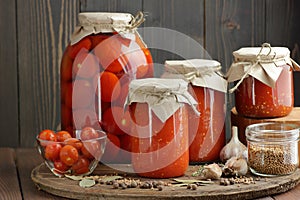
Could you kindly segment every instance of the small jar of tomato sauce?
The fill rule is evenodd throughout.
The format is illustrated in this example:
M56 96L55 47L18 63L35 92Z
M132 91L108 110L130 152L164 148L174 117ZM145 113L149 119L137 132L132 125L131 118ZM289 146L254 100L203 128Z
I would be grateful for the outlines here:
M188 92L187 83L180 79L167 79L150 78L146 79L133 80L129 86L129 92L127 102L129 106L130 115L133 123L132 128L132 165L135 172L141 176L152 178L167 178L180 176L184 174L188 167L189 163L188 138L188 118L187 107L191 106L196 110L195 106L197 103L193 97Z
M287 116L292 111L294 104L293 66L289 49L284 47L271 47L269 43L265 43L260 47L245 47L233 52L234 58L234 62L231 66L227 74L228 82L236 82L234 87L229 92L235 92L235 106L238 114L245 117L258 118L270 118Z
M219 154L224 145L226 140L225 129L226 103L227 83L221 71L221 64L215 60L199 59L192 59L188 60L169 60L165 61L165 72L163 77L174 78L181 78L189 83L189 91L197 101L197 109L200 113L199 117L188 107L189 115L189 155L190 163L212 162L219 160Z
M121 137L124 139L130 130L129 112L123 109L124 104L128 91L129 82L134 79L142 78L153 77L152 56L137 31L137 27L144 21L143 13L139 12L136 18L127 13L80 13L78 17L79 24L72 36L70 42L63 55L61 65L61 121L62 129L67 130L71 132L89 126L98 129L102 129L108 133L109 142L114 141L112 145L108 144L108 147L113 146L115 154L104 156L111 161L117 156L119 146L128 146L125 141L122 144ZM106 150L106 154L110 150Z

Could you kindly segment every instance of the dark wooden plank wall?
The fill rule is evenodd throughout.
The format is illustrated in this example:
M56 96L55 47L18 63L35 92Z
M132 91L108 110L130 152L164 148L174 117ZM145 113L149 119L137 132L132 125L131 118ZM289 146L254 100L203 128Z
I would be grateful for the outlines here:
M82 0L78 1L68 0L30 0L26 1L20 0L1 0L0 5L0 27L1 31L0 54L0 126L1 130L0 137L0 146L14 147L19 146L26 147L34 145L34 136L42 129L48 128L53 129L59 128L60 120L59 70L61 57L70 35L73 31L77 21L78 12L85 11L129 12L133 14L140 10L147 13L147 19L143 26L147 27L156 26L178 31L194 39L205 48L212 58L218 60L222 63L224 73L228 69L232 60L232 51L244 46L255 46L267 41L274 45L288 46L296 60L300 61L299 46L300 42L298 20L300 16L299 10L300 2L296 0L251 0L247 1L239 0L153 0L149 1L143 0ZM155 49L151 49L154 58L154 62L162 64L165 59L177 57L169 53ZM300 105L299 73L295 73L296 82L295 95L296 105ZM230 107L232 102L228 101Z

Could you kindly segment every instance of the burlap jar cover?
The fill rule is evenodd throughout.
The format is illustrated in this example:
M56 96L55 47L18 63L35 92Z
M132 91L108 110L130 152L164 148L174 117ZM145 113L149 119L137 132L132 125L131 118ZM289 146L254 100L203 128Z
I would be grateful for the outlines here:
M165 61L165 72L163 75L164 78L181 78L186 81L190 83L194 86L198 86L212 89L226 93L227 91L227 82L224 78L221 72L221 68L222 68L220 63L214 60L200 59L192 59L188 60L169 60Z
M79 13L78 18L79 22L79 26L76 27L74 32L71 37L71 45L75 44L85 37L92 34L105 33L110 33L117 32L123 37L130 39L134 39L135 35L132 33L137 33L136 28L145 21L144 16L142 12L138 12L138 14L134 17L128 13L97 13L88 12L84 13Z
M290 57L290 52L288 48L284 47L271 47L271 45L267 43L263 43L262 47L245 47L233 52L234 60L230 68L227 73L226 77L228 82L238 81L237 84L228 92L234 92L246 77L251 76L265 84L273 88L283 68L277 66L289 65L295 70L299 70L299 65L294 61Z
M185 104L189 104L198 115L200 114L195 107L197 104L196 100L188 93L187 88L187 84L184 80L178 79L149 78L145 79L139 79L131 81L129 85L129 91L127 100L124 105L129 105L134 102L141 103L147 103L149 107L156 115L162 122L166 122L177 110Z

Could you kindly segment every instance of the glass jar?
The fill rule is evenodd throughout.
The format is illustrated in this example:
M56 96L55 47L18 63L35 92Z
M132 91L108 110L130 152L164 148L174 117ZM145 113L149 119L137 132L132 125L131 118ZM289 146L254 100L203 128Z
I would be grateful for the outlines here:
M129 82L134 79L152 77L153 73L152 58L150 52L140 37L135 28L145 20L141 12L135 17L127 13L80 13L78 17L79 19L79 25L76 29L71 38L71 42L67 47L63 55L61 65L61 125L63 130L68 130L71 134L76 130L89 126L102 130L114 136L108 137L113 139L108 141L107 149L111 146L118 149L120 145L127 146L126 142L121 141L121 136L125 136L130 131L129 115L128 111L123 112L123 107L128 91ZM105 156L111 161L115 159L112 155ZM105 154L109 154L110 150L106 149Z
M272 122L268 123L261 123L250 125L246 128L246 133L248 152L248 162L251 172L257 175L268 176L286 175L294 172L297 168L299 163L298 150L299 131L299 127L295 124L282 123L276 122Z
M233 52L235 61L230 68L227 75L229 83L236 81L236 86L229 91L235 92L235 104L238 114L246 117L259 118L270 118L287 116L292 111L294 104L293 66L288 48L282 47L272 47L268 44L264 43L262 47L252 47L242 48L237 51Z
M132 120L132 148L132 165L135 172L141 176L153 178L167 178L180 176L184 174L188 167L189 163L188 138L188 121L187 106L189 105L195 108L196 102L192 96L187 92L187 83L180 79L165 79L150 78L131 81L129 87L129 93L127 102Z
M189 119L189 158L191 163L208 162L218 161L219 157L219 154L224 145L226 140L225 129L226 103L227 82L224 78L221 72L221 67L220 63L214 60L196 59L189 60L178 60L174 61L170 60L165 62L165 72L162 77L169 78L181 78L189 83L189 91L197 101L197 108L200 113L199 117L188 107Z

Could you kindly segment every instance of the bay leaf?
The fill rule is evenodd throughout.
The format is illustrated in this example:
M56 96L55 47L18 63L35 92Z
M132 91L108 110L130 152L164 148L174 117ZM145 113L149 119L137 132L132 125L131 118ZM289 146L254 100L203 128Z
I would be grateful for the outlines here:
M85 188L91 187L95 185L96 184L95 180L91 179L83 179L79 182L79 186Z

